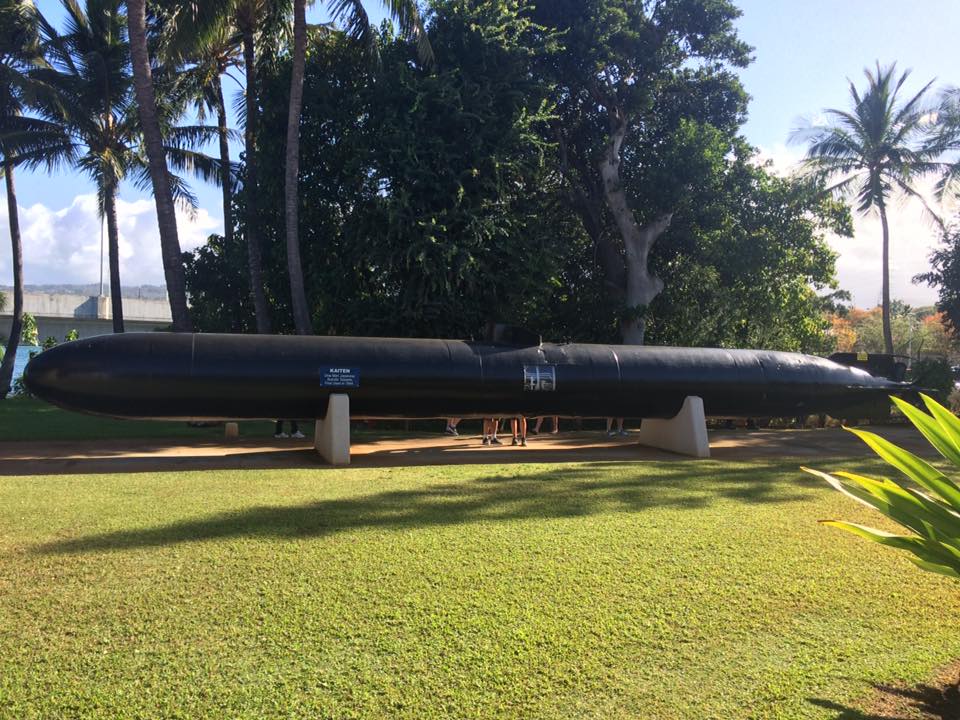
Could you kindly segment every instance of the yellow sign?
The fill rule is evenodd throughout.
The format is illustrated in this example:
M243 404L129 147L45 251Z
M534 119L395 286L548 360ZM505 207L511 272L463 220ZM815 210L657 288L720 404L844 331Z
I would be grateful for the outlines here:
M868 359L868 353L862 351L857 353L857 361L862 362L866 362Z

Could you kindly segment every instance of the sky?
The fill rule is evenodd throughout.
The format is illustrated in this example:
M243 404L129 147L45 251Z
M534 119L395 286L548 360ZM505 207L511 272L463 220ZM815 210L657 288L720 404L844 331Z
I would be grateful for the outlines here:
M803 153L803 147L788 142L792 130L819 117L823 108L848 106L848 79L861 84L863 67L879 62L913 70L908 90L936 78L937 86L960 85L960 66L955 36L960 20L960 0L925 0L908 5L901 0L738 0L743 14L737 25L742 38L754 48L754 63L740 74L751 100L748 120L742 132L780 172L788 173ZM28 284L98 282L100 259L100 225L91 181L67 170L54 174L20 172L16 178L24 246L25 279ZM916 306L934 302L936 290L910 283L912 276L928 268L928 255L937 242L937 233L915 202L898 204L891 218L891 295ZM124 285L162 284L163 277L152 197L126 184L120 192L121 270ZM828 238L837 255L840 286L851 292L856 306L873 307L880 299L879 219L867 216L855 218L855 238ZM179 225L182 247L187 251L201 245L209 233L222 232L221 191L198 182L193 185L202 207L193 219L181 213ZM0 286L13 282L5 202L0 205ZM56 25L62 15L59 0L37 0L38 7ZM369 2L372 20L381 19L380 2ZM311 22L322 19L318 10L312 10Z

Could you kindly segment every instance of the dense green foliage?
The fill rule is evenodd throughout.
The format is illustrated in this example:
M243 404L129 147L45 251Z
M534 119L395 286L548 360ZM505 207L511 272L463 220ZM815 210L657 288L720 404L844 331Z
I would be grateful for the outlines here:
M937 288L938 292L937 309L944 314L955 336L960 337L960 226L954 225L944 232L941 244L930 256L931 270L927 273L918 276L916 280Z
M524 2L448 0L434 3L428 32L436 63L431 72L417 66L415 48L386 29L378 33L379 62L373 66L360 48L335 34L313 44L308 53L301 127L300 234L305 282L315 328L320 332L365 335L472 336L490 319L527 325L554 340L617 341L623 304L611 291L597 241L609 241L613 221L602 211L600 236L571 200L570 140L558 141L557 131L573 121L558 102L558 87L543 64L579 51ZM746 100L731 74L689 77L680 69L671 81L684 84L657 107L658 135L631 140L625 181L637 206L654 212L667 202L648 195L670 189L675 222L656 247L650 263L667 287L649 310L651 342L703 345L751 345L810 350L826 349L825 322L815 291L833 284L833 256L822 239L822 229L849 230L846 212L810 184L779 178L756 163L751 149L735 135ZM268 300L281 330L292 331L284 238L282 168L290 62L282 55L260 65L259 212ZM198 330L253 330L243 243L216 237L186 260L194 317ZM234 202L242 211L243 193Z
M746 463L707 461L588 464L178 472L0 478L0 717L157 718L636 718L666 720L721 718L835 719L841 705L854 711L874 683L917 682L960 653L958 634L943 631L960 623L955 587L938 577L918 575L906 561L884 562L884 549L843 542L809 521L849 510L846 497L797 478L795 461Z
M911 365L908 379L918 387L922 388L941 404L946 404L951 393L955 388L955 377L951 366L947 358L941 357L928 356L917 359Z
M20 342L25 345L31 346L35 346L39 345L39 338L37 322L33 315L29 313L24 313L23 318Z
M873 433L850 429L886 462L900 473L900 477L871 477L849 472L826 473L812 470L807 471L824 479L839 491L878 511L911 532L907 535L900 535L845 521L823 521L830 525L883 545L906 551L910 560L922 569L960 579L960 486L941 471L925 460ZM893 397L894 403L944 458L955 466L960 468L960 420L949 410L928 396L920 394L929 414L899 398Z

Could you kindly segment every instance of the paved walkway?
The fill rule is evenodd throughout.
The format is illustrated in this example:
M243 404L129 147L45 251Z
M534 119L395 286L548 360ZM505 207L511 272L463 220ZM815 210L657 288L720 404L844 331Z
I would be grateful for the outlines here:
M307 440L293 441L243 437L235 442L188 442L182 439L18 442L0 442L0 475L154 472L212 469L327 468ZM618 462L660 460L694 461L684 457L637 445L630 437L610 439L599 433L567 433L531 437L527 447L511 447L508 440L500 447L483 447L478 437L371 438L363 435L352 446L352 465L356 467L417 466L452 464L510 463ZM798 430L719 431L710 433L712 459L741 461L753 458L810 457L847 457L871 454L858 438L840 429ZM871 429L918 454L931 456L932 450L913 428L894 426Z

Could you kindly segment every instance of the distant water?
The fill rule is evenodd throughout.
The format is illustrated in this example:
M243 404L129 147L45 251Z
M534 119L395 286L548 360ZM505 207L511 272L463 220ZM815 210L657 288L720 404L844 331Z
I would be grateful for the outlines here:
M12 380L14 381L21 376L30 358L30 353L41 350L39 346L26 346L20 345L18 348L15 360Z

